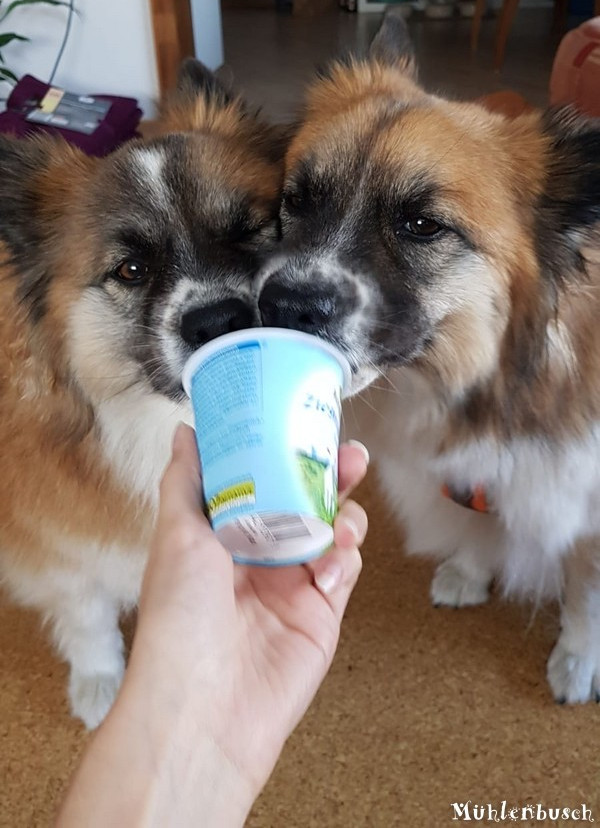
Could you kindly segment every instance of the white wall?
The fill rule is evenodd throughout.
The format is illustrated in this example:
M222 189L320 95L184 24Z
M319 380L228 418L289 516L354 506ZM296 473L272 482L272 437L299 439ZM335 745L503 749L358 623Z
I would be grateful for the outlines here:
M139 99L146 116L152 116L159 91L149 0L74 0L78 14L74 15L70 37L54 81L56 85L78 93L102 93L129 96ZM58 53L64 32L68 9L41 5L17 8L2 26L2 31L13 31L31 38L29 43L11 43L3 50L7 65L16 75L31 74L42 80L48 79ZM198 57L213 69L222 63L222 42L219 0L192 0L195 44ZM6 84L0 84L0 97L6 97L10 90Z
M192 15L196 56L212 70L217 69L223 62L223 46L220 5L220 0L191 0Z
M151 18L147 0L74 0L79 14L74 15L70 37L54 81L58 85L79 93L104 93L137 97L145 111L151 111L158 94L158 80L155 62ZM40 5L39 7L22 7L15 10L3 25L3 29L17 32L30 37L31 43L10 43L4 53L7 64L18 76L27 73L44 80L48 79L60 47L65 28L67 12L65 8Z

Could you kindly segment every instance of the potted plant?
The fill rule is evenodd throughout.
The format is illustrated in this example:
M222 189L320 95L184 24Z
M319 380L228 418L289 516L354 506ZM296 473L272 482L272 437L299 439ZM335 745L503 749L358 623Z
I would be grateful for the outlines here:
M7 20L11 14L16 8L35 5L66 6L70 4L64 0L9 0L0 0L0 82L4 81L11 84L17 83L18 79L15 73L7 66L4 54L4 48L13 42L26 42L30 39L13 31L4 31L8 26Z

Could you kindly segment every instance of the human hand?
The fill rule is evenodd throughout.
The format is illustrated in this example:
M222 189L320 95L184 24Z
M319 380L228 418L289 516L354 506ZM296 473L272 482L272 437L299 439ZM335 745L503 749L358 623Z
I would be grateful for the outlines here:
M60 828L126 825L130 828L170 825L239 828L271 772L285 740L306 710L328 669L336 649L343 612L362 565L358 549L368 525L363 508L345 498L367 471L366 451L350 443L339 448L340 510L334 525L334 546L324 557L303 566L272 568L234 566L230 556L216 538L200 508L200 470L193 430L180 426L174 442L173 457L163 479L158 520L144 582L136 634L123 686L109 715L94 735L74 778L58 819Z
M170 712L189 722L201 721L215 744L244 775L255 796L268 778L286 738L301 718L330 666L337 644L342 615L362 566L358 547L366 534L367 520L363 509L346 496L363 477L368 466L364 451L348 443L340 448L339 462L341 508L334 524L334 547L325 556L306 565L271 568L234 565L230 556L217 540L201 510L200 470L193 430L181 425L174 440L173 457L162 482L158 523L143 586L138 625L125 686L138 678L155 697L158 705L169 702Z
M367 451L349 443L339 448L340 510L334 525L334 547L323 557L303 566L272 568L234 566L230 556L216 538L200 508L200 471L193 430L180 426L174 442L173 457L163 479L158 520L142 590L137 629L123 686L109 715L95 733L75 776L58 818L60 828L126 825L130 828L170 825L239 828L271 772L285 741L309 705L329 667L336 648L342 615L362 565L358 548L366 533L367 519L361 507L345 498L367 471Z

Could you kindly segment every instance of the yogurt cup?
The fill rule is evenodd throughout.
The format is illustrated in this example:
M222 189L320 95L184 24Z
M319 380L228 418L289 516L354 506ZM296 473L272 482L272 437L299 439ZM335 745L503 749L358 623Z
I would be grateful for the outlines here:
M332 345L316 337L289 329L256 328L228 333L204 345L189 358L183 372L183 386L193 405L206 511L215 533L237 562L270 566L298 564L319 556L333 543L333 522L337 509L337 464L342 393L350 385L350 367L345 357Z

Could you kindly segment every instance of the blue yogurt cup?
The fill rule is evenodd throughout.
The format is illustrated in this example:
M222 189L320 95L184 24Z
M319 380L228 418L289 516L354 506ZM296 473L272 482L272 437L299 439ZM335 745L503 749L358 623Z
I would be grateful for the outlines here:
M332 525L337 509L337 463L342 395L351 381L348 361L335 347L316 337L288 329L256 328L225 334L202 347L187 361L183 374L183 386L193 405L198 447L201 460L206 511L216 534L237 562L273 566L301 563L321 555L333 541Z

